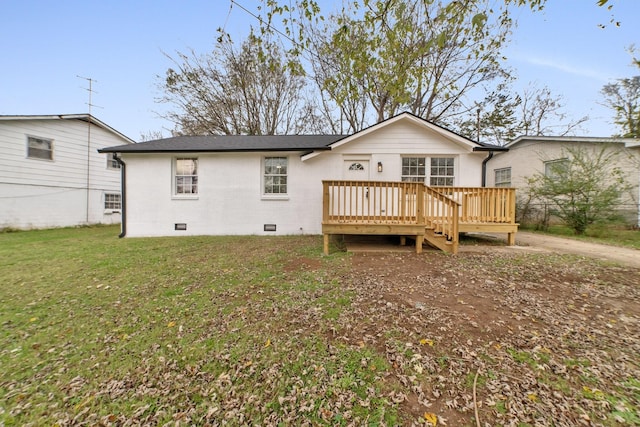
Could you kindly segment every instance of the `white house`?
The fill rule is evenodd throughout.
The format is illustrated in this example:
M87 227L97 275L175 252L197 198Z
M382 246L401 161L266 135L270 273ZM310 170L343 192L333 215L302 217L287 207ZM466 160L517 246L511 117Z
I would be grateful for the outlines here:
M113 153L123 164L123 235L131 236L287 234L322 234L323 208L323 180L392 181L413 181L435 186L480 187L483 179L483 168L491 151L504 149L477 143L408 113L403 113L352 135L224 136L183 136L101 149L101 153Z
M610 138L566 136L562 137L538 136L521 136L506 145L508 151L496 153L488 163L487 178L488 185L499 187L513 187L524 189L527 185L527 179L539 173L547 173L553 163L565 161L569 154L567 150L580 147L585 149L589 152L596 153L603 149L610 153L615 153L617 165L624 173L627 182L634 186L632 192L625 198L623 210L626 217L640 225L640 214L637 203L640 199L640 140L629 138Z
M120 166L110 155L97 153L98 149L114 145L133 144L132 140L89 114L66 115L0 116L0 228L12 228L23 229L57 227L101 223L117 223L121 221Z

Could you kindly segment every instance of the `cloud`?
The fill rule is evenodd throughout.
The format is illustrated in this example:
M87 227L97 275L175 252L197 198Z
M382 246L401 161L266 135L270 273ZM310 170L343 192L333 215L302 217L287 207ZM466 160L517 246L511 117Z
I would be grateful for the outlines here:
M590 78L605 83L610 81L613 77L605 74L605 73L595 69L587 67L577 67L554 59L530 56L519 56L517 59L531 65L553 69L558 71L576 76Z

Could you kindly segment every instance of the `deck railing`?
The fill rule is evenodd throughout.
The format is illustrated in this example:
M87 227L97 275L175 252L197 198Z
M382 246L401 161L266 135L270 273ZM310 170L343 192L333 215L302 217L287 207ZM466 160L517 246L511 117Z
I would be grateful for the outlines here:
M460 216L459 221L465 223L488 223L515 224L515 210L516 204L515 189L506 187L437 187L437 191L450 197L458 202L461 206Z
M323 222L343 223L389 224L404 225L419 224L424 223L422 183L404 182L343 181L342 181L323 181Z
M515 188L431 187L415 182L394 182L331 180L323 182L323 218L324 252L329 253L329 234L389 234L415 237L416 251L420 253L423 239L428 240L430 244L453 253L457 252L459 232L500 232L507 233L507 244L514 245L518 225L515 221Z

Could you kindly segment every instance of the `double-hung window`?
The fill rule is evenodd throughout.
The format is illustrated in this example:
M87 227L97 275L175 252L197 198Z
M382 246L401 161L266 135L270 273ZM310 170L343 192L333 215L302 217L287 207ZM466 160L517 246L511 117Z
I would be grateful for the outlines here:
M424 183L426 175L426 157L402 157L402 169L401 180L405 182L420 182Z
M495 187L511 187L511 166L506 168L494 169L495 177Z
M286 195L288 190L287 188L288 180L288 161L287 157L264 157L263 191L265 195Z
M27 158L49 160L53 160L53 141L49 139L27 136Z
M198 158L176 158L174 166L174 195L179 196L189 196L198 194Z
M430 182L431 186L454 186L454 158L450 157L435 157L431 159Z

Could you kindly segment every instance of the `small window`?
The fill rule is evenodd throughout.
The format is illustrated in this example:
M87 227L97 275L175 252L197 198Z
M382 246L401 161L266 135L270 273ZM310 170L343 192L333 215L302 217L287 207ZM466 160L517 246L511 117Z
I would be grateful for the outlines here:
M198 195L198 158L178 158L175 160L174 195Z
M53 160L53 141L49 139L40 138L34 137L29 136L27 143L27 157L29 158L49 160Z
M363 165L361 163L355 162L356 163L352 163L349 168L350 171L364 171L365 169Z
M114 157L114 153L107 153L107 169L120 169L121 165L120 164Z
M401 180L407 182L425 182L426 172L426 161L425 157L403 157L402 160L402 169Z
M511 167L507 167L509 168L494 169L495 177L495 187L511 187Z
M433 186L454 186L454 158L446 158L431 158L430 185Z
M569 159L557 159L553 160L544 162L545 176L554 179L560 176L566 171L569 166Z
M288 178L287 173L288 161L286 157L266 157L264 160L264 194L275 195L283 195L287 194L287 184Z
M121 195L117 193L105 193L104 204L104 209L107 210L121 210L122 205L121 202Z

